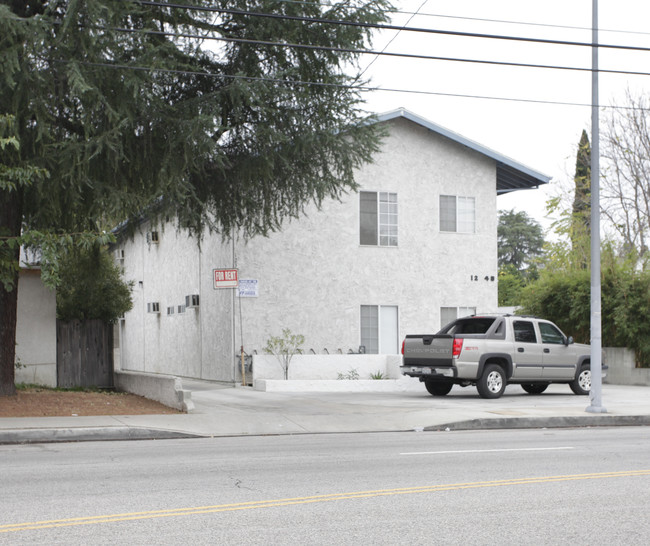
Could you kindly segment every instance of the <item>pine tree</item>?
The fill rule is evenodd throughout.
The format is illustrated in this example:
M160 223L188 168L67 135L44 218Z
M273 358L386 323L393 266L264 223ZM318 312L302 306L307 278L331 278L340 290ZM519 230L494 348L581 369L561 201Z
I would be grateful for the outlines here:
M388 6L386 0L349 1L327 4L262 0L194 0L191 6L145 1L0 0L0 113L13 116L19 152L0 156L0 166L38 169L50 174L13 186L0 184L0 242L13 250L0 255L6 266L0 287L0 395L13 393L13 380L18 242L30 241L29 233L70 242L72 233L96 233L105 221L132 218L146 212L151 219L175 217L194 234L200 234L206 227L226 235L239 231L251 236L277 230L285 218L299 216L306 203L337 197L356 188L353 172L377 150L381 134L377 125L367 123L360 110L360 79L355 75L357 51L367 46L372 24L384 21Z

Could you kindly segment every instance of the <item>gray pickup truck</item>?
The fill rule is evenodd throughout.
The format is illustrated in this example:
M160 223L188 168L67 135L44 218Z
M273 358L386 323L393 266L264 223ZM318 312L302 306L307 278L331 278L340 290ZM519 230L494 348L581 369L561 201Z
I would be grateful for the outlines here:
M402 359L401 373L408 376L417 377L424 383L428 392L435 396L443 396L449 393L454 384L464 386L475 385L482 398L499 398L509 383L520 384L525 391L531 394L540 394L552 383L567 383L574 393L580 395L587 395L591 388L590 349L589 345L574 343L572 338L564 335L558 327L549 321L533 317L505 315L463 317L449 324L435 335L407 335L402 346ZM607 368L603 365L603 378Z

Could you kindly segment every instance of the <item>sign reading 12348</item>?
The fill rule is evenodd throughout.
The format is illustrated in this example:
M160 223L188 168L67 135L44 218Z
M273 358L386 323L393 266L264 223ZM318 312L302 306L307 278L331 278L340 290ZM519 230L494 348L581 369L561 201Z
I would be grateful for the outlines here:
M214 277L214 289L227 288L238 288L238 269L213 269Z

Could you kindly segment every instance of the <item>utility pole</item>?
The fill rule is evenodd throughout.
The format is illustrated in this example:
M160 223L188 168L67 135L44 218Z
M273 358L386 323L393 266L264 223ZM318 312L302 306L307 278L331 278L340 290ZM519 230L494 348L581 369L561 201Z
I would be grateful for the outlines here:
M591 177L591 360L591 385L590 398L591 404L585 411L592 413L606 413L607 411L602 405L602 321L601 300L600 210L599 186L599 118L598 47L598 0L592 0L592 102L591 106L592 128Z

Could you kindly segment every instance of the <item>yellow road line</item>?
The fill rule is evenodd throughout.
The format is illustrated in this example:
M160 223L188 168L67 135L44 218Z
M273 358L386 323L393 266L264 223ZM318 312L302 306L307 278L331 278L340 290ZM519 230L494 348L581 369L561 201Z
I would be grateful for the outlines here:
M434 485L391 489L384 489L290 498L184 508L93 516L0 525L0 534L20 531L116 522L214 513L325 502L386 496L468 489L560 482L569 481L603 479L626 477L649 476L650 470L636 470L583 474L521 478L489 481Z

